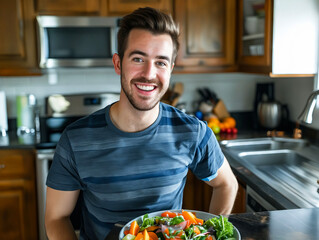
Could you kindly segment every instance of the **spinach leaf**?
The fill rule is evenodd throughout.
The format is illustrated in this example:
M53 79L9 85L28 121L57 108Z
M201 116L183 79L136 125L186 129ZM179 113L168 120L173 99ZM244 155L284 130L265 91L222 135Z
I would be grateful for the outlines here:
M180 223L185 221L186 220L182 217L184 216L177 216L173 218L172 218L169 223L169 225L176 225L180 224Z
M155 223L155 218L153 217L148 217L148 214L145 214L142 219L143 219L142 226L141 224L140 231L142 231L147 228L154 225Z
M218 217L212 218L206 221L205 220L204 226L208 227L212 227L216 230L216 234L217 240L223 240L234 237L233 226L230 222L227 221L229 220L221 215L220 215L219 219Z

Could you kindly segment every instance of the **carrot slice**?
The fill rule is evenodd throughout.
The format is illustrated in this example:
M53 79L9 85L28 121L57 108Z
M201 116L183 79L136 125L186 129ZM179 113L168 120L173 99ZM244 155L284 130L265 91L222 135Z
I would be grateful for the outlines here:
M187 223L185 229L189 228L191 224L192 223L188 220L186 220Z
M159 228L161 227L158 226L151 226L145 229L149 232L152 232L158 229Z
M158 235L157 237L156 233L152 232L148 232L150 239L151 240L158 240Z
M201 233L198 227L194 226L194 231L197 235Z
M196 217L193 213L186 211L182 210L182 216L183 216L185 220L189 220L190 222L190 224L197 224Z
M208 235L205 240L213 240L213 237L210 235Z
M169 231L169 230L167 227L164 231L165 234L164 235L165 239L170 239L165 237L168 236L169 237L170 236Z
M134 240L143 240L143 234L141 232L137 234Z
M143 234L143 236L144 240L150 240L150 238L149 234L146 229L144 229Z
M204 221L203 219L195 218L195 219L197 222L197 224L203 225Z
M129 234L129 230L125 230L124 232L124 236L125 235Z
M131 224L130 228L129 233L135 236L137 236L138 233L140 228L139 227L138 223L136 222L138 221L133 221Z
M181 230L179 233L179 234L176 235L179 237L181 237L183 235L184 231ZM177 231L177 230L173 233L175 234Z
M160 215L163 217L168 217L173 218L179 215L178 214L178 213L173 212L169 211L165 211L167 212L164 212Z

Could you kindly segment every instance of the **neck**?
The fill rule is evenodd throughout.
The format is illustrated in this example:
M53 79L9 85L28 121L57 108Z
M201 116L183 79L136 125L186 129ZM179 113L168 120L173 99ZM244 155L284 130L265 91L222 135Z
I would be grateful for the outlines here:
M122 131L127 132L138 132L144 130L153 124L156 120L158 116L159 112L159 104L152 109L147 111L141 111L134 108L129 104L129 107L128 105L120 101L112 105L110 111L110 117L113 123L116 127Z

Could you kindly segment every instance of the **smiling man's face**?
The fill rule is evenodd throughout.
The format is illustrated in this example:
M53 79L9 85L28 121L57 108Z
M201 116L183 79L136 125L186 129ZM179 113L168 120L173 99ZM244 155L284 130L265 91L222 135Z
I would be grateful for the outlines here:
M157 106L160 100L167 90L169 86L170 77L173 66L172 62L173 44L171 37L167 34L154 35L148 31L140 29L133 29L128 36L127 47L123 57L120 71L122 91L124 92L127 99L134 108L141 111L145 111L150 110Z

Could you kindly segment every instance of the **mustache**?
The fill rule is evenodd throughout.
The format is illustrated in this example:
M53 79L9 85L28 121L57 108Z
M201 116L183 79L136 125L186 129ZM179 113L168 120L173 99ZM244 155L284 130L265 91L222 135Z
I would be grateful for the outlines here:
M138 78L134 78L132 79L132 83L148 83L148 84L152 83L158 85L160 85L160 82L156 79L148 79L144 77L140 77Z

